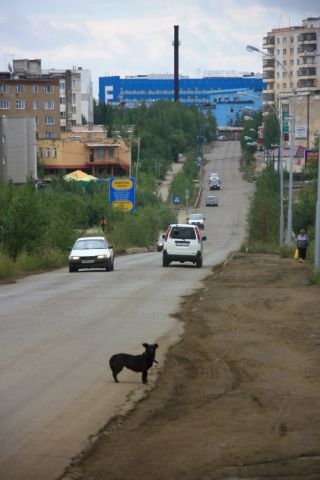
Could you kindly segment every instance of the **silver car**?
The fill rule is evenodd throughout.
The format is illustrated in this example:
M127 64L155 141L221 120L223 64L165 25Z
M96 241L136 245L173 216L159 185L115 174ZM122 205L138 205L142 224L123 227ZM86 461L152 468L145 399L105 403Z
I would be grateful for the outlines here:
M110 245L104 236L97 236L93 237L79 237L73 246L69 258L69 272L76 272L80 269L102 268L108 271L114 270L114 254L112 245Z

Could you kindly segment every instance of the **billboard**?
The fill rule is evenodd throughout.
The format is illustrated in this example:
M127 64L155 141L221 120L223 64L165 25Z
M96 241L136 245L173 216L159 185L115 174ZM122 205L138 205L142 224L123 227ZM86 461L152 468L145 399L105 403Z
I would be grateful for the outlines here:
M109 199L110 204L113 208L117 208L127 212L134 212L136 208L135 201L135 179L130 177L131 178L110 178Z

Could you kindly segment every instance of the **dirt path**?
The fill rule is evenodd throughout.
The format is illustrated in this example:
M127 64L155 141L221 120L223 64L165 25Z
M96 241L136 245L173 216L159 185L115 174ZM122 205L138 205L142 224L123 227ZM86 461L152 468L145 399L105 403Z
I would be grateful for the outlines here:
M276 479L289 480L320 480L320 388L319 375L320 353L320 332L319 287L308 285L308 274L313 266L269 255L248 255L239 253L224 267L216 267L204 283L204 288L185 299L178 317L185 324L185 333L180 343L171 348L155 386L129 415L113 419L101 434L91 451L78 458L63 479L112 480L132 480L151 478L155 480Z

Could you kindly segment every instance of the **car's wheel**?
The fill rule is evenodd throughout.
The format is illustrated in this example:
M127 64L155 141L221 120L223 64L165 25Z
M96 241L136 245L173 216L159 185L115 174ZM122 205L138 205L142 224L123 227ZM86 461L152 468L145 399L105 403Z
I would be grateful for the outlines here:
M168 267L170 263L170 262L169 260L165 254L163 254L163 267Z
M108 261L107 259L106 267L106 271L108 271L108 272L112 270L112 266L111 259L109 259Z
M196 260L196 266L197 268L201 268L203 264L203 260L202 257L198 257Z
M72 273L79 271L78 270L76 267L69 265L69 272Z

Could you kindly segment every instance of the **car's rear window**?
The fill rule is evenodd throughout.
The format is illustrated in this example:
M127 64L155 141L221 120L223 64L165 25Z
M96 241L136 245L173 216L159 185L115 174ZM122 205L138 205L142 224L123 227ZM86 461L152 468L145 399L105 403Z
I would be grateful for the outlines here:
M196 239L196 236L194 228L184 227L173 227L171 230L170 234L170 238L175 239Z

